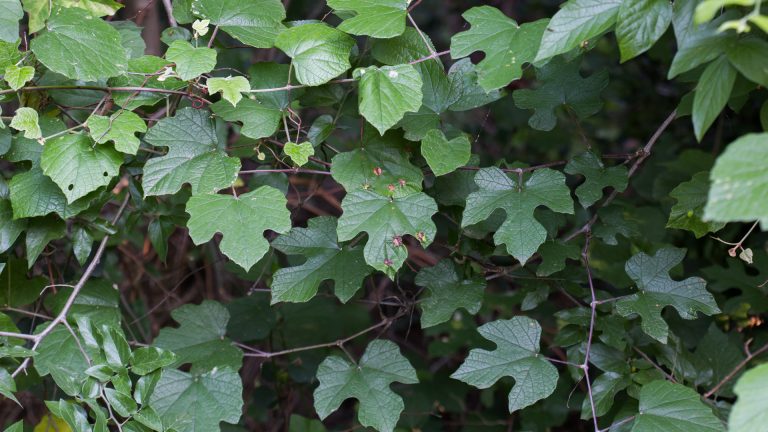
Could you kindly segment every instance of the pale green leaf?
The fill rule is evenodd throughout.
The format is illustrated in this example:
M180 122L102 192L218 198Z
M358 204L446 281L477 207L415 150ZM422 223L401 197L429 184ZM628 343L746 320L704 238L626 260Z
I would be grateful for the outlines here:
M291 58L296 77L301 84L312 86L322 85L345 72L351 67L349 57L355 42L350 36L341 31L321 23L312 23L290 28L280 33L275 43L277 47L283 51Z
M551 395L556 386L558 378L557 368L539 354L540 347L541 327L536 321L524 316L518 316L508 320L499 320L490 322L478 328L480 335L496 344L496 350L473 349L458 370L453 373L451 377L482 389L488 388L507 375L514 378L515 383L510 392L508 408L510 412L519 410Z
M317 378L320 384L314 391L314 406L320 418L324 419L339 408L346 399L353 398L358 399L358 420L363 426L372 427L381 432L392 432L404 408L403 399L389 388L394 381L409 384L418 383L416 371L405 357L401 354L397 345L390 341L382 340L375 340L368 345L358 364L354 364L345 359L335 355L327 357L320 365L317 372Z
M604 188L609 187L613 188L616 192L622 192L626 189L628 182L627 168L623 165L619 165L606 168L600 158L592 152L589 151L578 155L569 161L564 170L566 173L574 175L579 174L584 176L585 180L576 190L576 194L582 205L586 208L591 206L602 197Z
M241 134L251 138L258 139L271 136L275 133L279 125L282 115L280 110L255 100L249 99L243 99L236 107L226 102L220 101L212 105L212 110L218 116L227 121L238 121L242 123Z
M219 26L227 33L246 44L258 48L271 48L278 34L285 28L282 22L287 16L281 0L191 0L191 11L196 15L210 20L211 24Z
M114 15L123 5L113 0L22 0L23 7L29 16L29 21L30 33L35 33L44 28L47 20L50 16L52 11L56 11L62 8L77 8L81 9L94 17L99 17L107 15Z
M622 62L632 59L650 49L666 31L672 20L673 12L672 5L669 0L630 0L622 2L617 18L616 31Z
M414 66L407 64L402 65L378 67L374 66L355 70L354 75L360 80L359 89L359 109L364 118L375 127L382 134L399 122L407 112L417 112L422 104L422 79Z
M97 144L102 144L112 140L116 150L127 154L136 155L140 146L140 140L134 135L137 133L143 133L147 131L147 127L144 121L136 113L129 111L119 111L109 117L97 115L92 115L88 118L87 123L91 136Z
M293 162L300 167L304 165L309 161L309 157L315 154L314 148L310 142L303 142L298 144L291 142L285 144L283 149L286 155L290 157Z
M641 327L645 333L664 344L667 342L668 326L660 314L666 306L673 306L682 318L691 320L696 318L698 311L710 316L720 311L713 297L706 289L706 281L695 276L681 281L672 280L668 273L685 258L685 249L667 247L658 250L653 257L641 252L635 255L627 261L625 268L626 273L636 284L638 292L615 303L616 310L621 316L628 317L640 315Z
M749 6L754 5L755 0L702 0L696 7L694 17L694 22L697 24L702 24L710 21L727 6L732 6L736 5L741 6Z
M278 190L269 186L263 186L236 198L230 195L197 195L192 197L187 204L186 211L191 215L188 223L189 233L195 244L201 244L210 240L219 231L223 236L220 246L221 251L244 269L248 270L269 250L269 244L263 236L264 231L269 229L279 233L285 233L291 228L290 213L286 207L287 201L284 195Z
M637 432L680 431L713 432L726 432L723 424L713 413L711 408L703 403L699 394L694 390L683 385L666 381L654 381L640 388L639 401L639 412L630 431Z
M208 112L191 108L185 108L178 111L174 117L166 118L157 123L145 136L145 140L154 146L170 148L165 156L153 158L147 161L144 168L143 185L145 196L173 194L179 191L184 183L191 184L193 194L204 193L212 193L230 186L236 179L241 166L239 159L227 156L225 152L220 149L217 137Z
M250 85L247 79L241 76L231 77L232 76L225 78L209 78L206 83L208 87L209 94L213 94L221 92L224 99L228 101L235 107L242 98L242 92L248 92L250 89Z
M726 105L730 97L737 76L736 70L729 62L727 58L723 56L709 64L699 79L694 96L693 107L693 123L696 137L700 142L704 135Z
M26 107L19 107L11 120L10 127L12 128L24 132L24 137L30 139L38 139L42 137L42 133L39 124L39 119L37 111L32 108Z
M431 327L449 320L456 310L462 308L473 314L478 313L482 304L485 287L485 282L480 279L462 279L452 262L445 258L435 266L421 269L414 280L416 284L427 288L428 296L421 300L420 307L422 311L421 320L421 328Z
M471 155L471 144L468 137L463 134L451 140L447 139L441 130L437 129L433 129L426 134L421 143L421 147L422 155L427 162L434 175L441 176L452 172L468 163Z
M0 0L0 41L3 41L12 43L17 41L19 37L19 20L23 17L24 13L19 0Z
M275 272L272 284L272 304L283 301L298 302L305 302L314 297L321 283L326 280L333 280L335 294L342 302L346 302L359 290L365 277L373 271L366 265L361 247L353 248L342 246L337 239L337 220L331 217L317 217L309 220L307 228L294 228L286 234L280 236L271 243L274 248L288 255L306 255L306 261L300 265L281 268Z
M485 52L485 57L477 66L478 82L486 92L507 86L511 82L518 79L522 76L524 64L532 62L538 51L539 45L548 23L546 19L520 25L497 9L489 6L481 6L470 9L462 15L471 25L471 29L454 35L451 40L451 57L456 58L466 57L476 51L481 51Z
M409 0L328 0L328 6L337 11L350 11L356 14L346 19L339 25L339 29L345 32L356 35L364 35L382 39L395 37L402 34L405 30L406 17Z
M609 30L614 24L623 0L570 0L564 4L560 10L552 17L542 38L540 48L534 61L538 62L568 52L580 46L584 42Z
M677 200L676 204L672 207L667 224L667 228L675 228L688 230L694 233L696 238L700 238L710 232L717 232L725 226L725 223L719 222L706 222L703 220L704 214L704 208L706 204L708 192L710 188L709 173L705 171L695 174L690 181L684 182L680 184L670 192L670 197Z
M731 411L729 417L729 432L764 432L768 431L768 410L766 410L766 400L768 400L768 364L762 364L747 371L740 377L736 383L734 390L738 398Z
M35 71L33 67L27 66L19 67L15 65L12 65L5 68L5 73L4 77L11 89L16 90L24 86L25 83L31 80L34 76Z
M215 50L207 47L194 47L188 42L180 40L175 40L169 47L166 53L166 58L170 61L176 64L176 72L182 80L190 80L199 76L204 73L208 73L215 68L217 59L217 54Z
M521 186L518 180L514 180L498 168L493 167L479 170L474 179L479 189L468 196L461 224L464 227L481 222L489 218L497 209L503 209L506 213L506 218L495 234L494 239L496 245L506 244L507 251L524 265L545 240L547 234L545 228L534 216L535 209L541 205L559 213L573 214L574 209L569 190L565 183L565 177L562 173L549 169L536 170Z
M122 45L120 33L106 22L91 15L86 11L76 8L56 10L46 24L47 30L33 39L31 43L31 48L38 60L51 70L72 79L87 81L94 81L119 75L126 71L128 62L127 51Z

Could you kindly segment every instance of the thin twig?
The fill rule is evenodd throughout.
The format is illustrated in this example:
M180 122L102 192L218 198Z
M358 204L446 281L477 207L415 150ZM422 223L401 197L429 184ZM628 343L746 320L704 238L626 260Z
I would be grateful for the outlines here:
M591 235L591 231L588 231L585 236L586 240L582 252L582 259L586 270L591 297L590 307L591 311L589 329L584 361L581 367L584 371L590 405L591 409L595 432L599 432L598 420L596 410L591 384L589 372L589 364L597 310L597 304L596 293L593 280L589 258L589 251Z
M768 351L768 343L757 350L753 352L748 352L747 357L743 360L730 372L716 385L710 390L704 394L704 398L709 398L722 388L723 386L735 377L737 373L747 365L751 360L760 355Z

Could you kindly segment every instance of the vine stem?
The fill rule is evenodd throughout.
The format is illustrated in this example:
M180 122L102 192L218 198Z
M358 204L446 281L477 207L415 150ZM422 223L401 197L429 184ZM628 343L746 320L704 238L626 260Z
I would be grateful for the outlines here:
M710 390L704 394L704 398L709 398L722 388L725 384L732 380L740 370L744 368L751 360L760 355L768 351L768 343L759 348L756 352L749 352L747 348L745 348L747 351L747 357L743 360L730 372L719 382Z
M32 351L36 350L45 338L60 324L65 323L67 316L77 297L85 285L92 275L100 261L106 249L110 236L106 235L101 241L93 258L85 270L78 282L74 286L72 291L60 312L43 331L35 335L5 334L5 336L21 338L33 341ZM111 222L112 225L116 225L126 208L130 197L129 193L126 196ZM14 378L28 367L32 357L27 357L11 375Z
M277 173L296 174L303 173L301 174L308 174L331 175L331 173L327 171L309 169L295 168L290 168L286 169L280 169L246 170L238 172L241 175L251 174L268 173Z
M596 410L589 372L589 364L596 317L597 299L591 269L589 258L589 251L591 236L591 231L586 232L584 248L582 250L582 259L586 270L591 297L590 307L591 311L588 337L585 352L585 359L581 366L582 370L584 371L588 394L591 409L595 432L599 432L598 420Z
M0 90L0 95L10 94L17 91L22 92L28 92L54 90L90 90L108 92L118 91L133 92L146 92L178 95L193 99L198 100L206 104L211 104L211 102L197 95L179 90L173 90L145 87L107 87L80 85L54 85L50 86L37 86L23 87L17 90Z

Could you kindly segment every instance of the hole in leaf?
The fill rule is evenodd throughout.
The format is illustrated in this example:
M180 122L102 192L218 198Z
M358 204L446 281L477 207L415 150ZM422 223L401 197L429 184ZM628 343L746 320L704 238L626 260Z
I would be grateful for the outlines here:
M68 186L68 190L71 191L74 189L74 185L73 184L69 184Z
M108 177L109 176L108 172L104 171L106 172L103 172L103 176L106 177Z

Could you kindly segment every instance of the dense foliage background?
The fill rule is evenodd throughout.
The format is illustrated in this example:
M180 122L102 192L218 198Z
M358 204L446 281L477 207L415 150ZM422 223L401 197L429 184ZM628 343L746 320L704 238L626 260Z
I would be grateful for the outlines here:
M0 426L7 431L345 431L371 428L381 431L768 431L768 337L763 320L768 309L768 39L768 8L759 0L588 0L553 1L351 0L0 0Z

